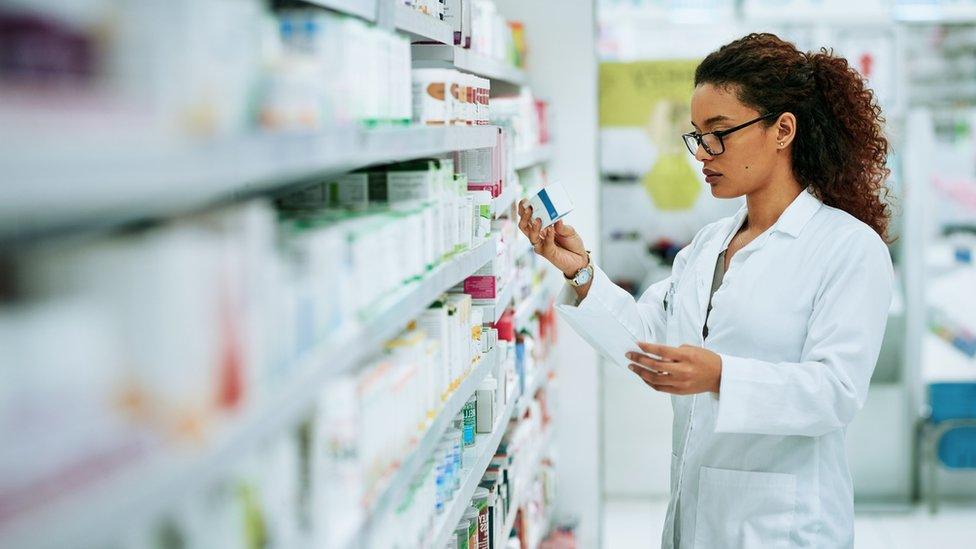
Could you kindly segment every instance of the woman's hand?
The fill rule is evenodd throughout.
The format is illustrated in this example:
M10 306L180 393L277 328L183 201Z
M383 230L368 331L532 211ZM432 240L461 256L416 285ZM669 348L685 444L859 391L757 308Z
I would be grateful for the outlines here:
M635 362L628 367L646 383L657 391L679 395L688 395L706 392L719 393L722 368L722 361L719 355L704 348L685 345L673 347L648 343L638 343L639 347L644 351L662 358L658 360L639 353L628 353L627 358Z
M589 259L585 247L581 238L571 226L563 224L561 220L543 230L541 226L541 220L537 220L532 217L532 207L526 205L521 200L518 205L519 221L518 225L523 234L528 238L536 253L542 256L558 268L568 277L573 277L581 269L587 266Z

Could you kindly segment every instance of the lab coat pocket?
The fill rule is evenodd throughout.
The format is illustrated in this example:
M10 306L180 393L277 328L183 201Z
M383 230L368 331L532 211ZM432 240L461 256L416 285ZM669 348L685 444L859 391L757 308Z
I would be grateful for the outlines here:
M702 467L700 474L694 548L712 548L716 547L745 549L758 548L786 548L790 546L790 533L793 526L796 498L796 478L793 474L740 471Z

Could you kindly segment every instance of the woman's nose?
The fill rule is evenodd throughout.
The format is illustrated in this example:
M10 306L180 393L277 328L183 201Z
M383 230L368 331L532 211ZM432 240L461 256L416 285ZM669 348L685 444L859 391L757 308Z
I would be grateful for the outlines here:
M705 147L700 144L698 144L695 154L695 158L700 161L711 160L712 156L706 151Z

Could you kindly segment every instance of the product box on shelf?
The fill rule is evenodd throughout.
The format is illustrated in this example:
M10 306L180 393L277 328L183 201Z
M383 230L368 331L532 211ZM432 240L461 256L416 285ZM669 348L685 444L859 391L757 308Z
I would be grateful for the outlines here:
M413 101L413 121L419 124L431 126L460 125L465 126L488 125L490 117L490 84L489 80L450 69L415 68L411 74Z
M26 292L38 295L75 295L100 304L118 335L127 368L117 381L128 380L129 401L136 416L162 428L168 435L196 440L206 436L218 412L237 409L248 396L250 373L245 370L259 362L259 357L245 355L243 329L253 327L236 314L244 310L243 293L237 290L245 285L241 264L235 261L234 248L245 244L225 241L219 232L198 223L182 223L133 235L103 239L86 245L40 249L23 260Z
M468 190L475 191L490 191L493 198L500 196L505 186L505 179L503 167L506 161L505 154L506 141L503 132L499 132L495 147L454 152L454 158L455 168L458 173L464 173L468 178Z
M312 501L312 524L316 545L327 547L340 546L354 537L364 516L363 472L359 459L360 438L362 427L357 399L356 379L350 375L333 380L322 389L313 420L310 459L310 473Z
M283 9L277 12L280 47L268 47L268 51L277 52L264 63L268 67L261 87L259 119L262 126L274 130L317 130L331 125L358 122L371 126L383 124L406 124L411 120L410 46L407 39L354 18L335 14L323 9Z
M454 35L454 44L464 48L471 48L471 25L472 21L471 17L472 11L471 0L446 0L444 11L444 20L453 27Z

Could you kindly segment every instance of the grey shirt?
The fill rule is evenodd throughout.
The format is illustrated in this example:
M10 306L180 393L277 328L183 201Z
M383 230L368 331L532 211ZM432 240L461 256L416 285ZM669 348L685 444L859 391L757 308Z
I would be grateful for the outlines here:
M722 283L725 275L725 260L727 249L719 254L716 261L710 293L709 302L703 327L703 339L707 339L708 333L708 326L707 324L710 313L712 309L712 298Z

